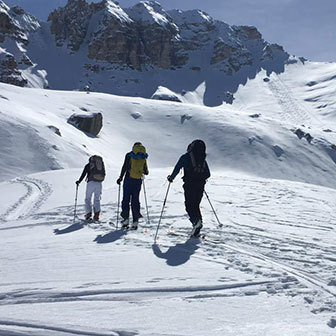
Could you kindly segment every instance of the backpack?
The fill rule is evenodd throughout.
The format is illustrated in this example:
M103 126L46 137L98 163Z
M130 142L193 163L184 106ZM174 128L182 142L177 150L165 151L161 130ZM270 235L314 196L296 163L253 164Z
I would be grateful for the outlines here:
M201 140L195 140L189 145L187 150L190 156L192 167L191 175L192 179L200 180L205 179L206 169L206 165L205 156L206 158L205 149L206 151L205 143Z
M92 181L101 182L105 179L105 169L103 160L101 156L95 155L93 156L91 156L89 160L90 170L90 175L92 179Z
M141 179L143 176L144 168L148 154L146 153L146 149L141 143L137 143L133 146L131 154L130 155L130 163L129 176L132 178L137 179Z

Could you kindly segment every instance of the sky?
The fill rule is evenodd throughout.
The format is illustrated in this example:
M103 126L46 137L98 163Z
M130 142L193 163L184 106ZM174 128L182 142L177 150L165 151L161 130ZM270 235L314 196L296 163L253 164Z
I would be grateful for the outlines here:
M293 55L305 57L313 61L336 61L336 0L234 0L182 0L159 0L164 9L170 9L177 8L182 10L193 9L200 9L206 12L216 19L235 25L252 25L257 27L266 41L283 45L286 51ZM45 20L50 12L55 8L64 5L68 0L3 0L10 6L17 4L40 19ZM120 7L125 8L135 4L138 0L119 0Z

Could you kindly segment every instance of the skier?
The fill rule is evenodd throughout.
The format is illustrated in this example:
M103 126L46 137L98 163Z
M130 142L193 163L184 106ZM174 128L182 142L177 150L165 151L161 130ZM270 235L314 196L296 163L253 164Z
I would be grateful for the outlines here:
M94 194L94 200L93 204L94 212L94 220L98 221L101 209L100 205L100 201L102 192L102 182L105 177L105 168L104 163L102 157L94 155L89 158L89 163L85 166L81 175L78 181L76 181L77 187L86 176L87 183L85 201L85 208L86 212L85 219L90 221L92 218L92 204L91 199Z
M198 237L203 226L200 205L203 195L206 181L210 176L210 171L206 159L206 145L202 140L196 139L187 147L187 153L181 156L174 169L171 175L167 177L168 180L171 184L182 168L184 169L183 184L185 200L185 207L193 227L191 234L191 236Z
M122 227L127 228L129 227L129 222L130 202L131 204L133 224L130 229L137 230L139 218L143 216L140 213L140 207L139 196L144 175L148 175L149 173L146 159L149 158L145 148L140 142L136 142L133 146L132 151L126 154L119 178L116 183L120 185L125 174L123 186L123 191L122 210L121 214L122 220Z

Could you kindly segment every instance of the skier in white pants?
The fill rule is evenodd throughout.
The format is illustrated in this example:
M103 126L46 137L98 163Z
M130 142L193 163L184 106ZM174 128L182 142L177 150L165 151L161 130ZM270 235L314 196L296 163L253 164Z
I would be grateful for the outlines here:
M87 185L86 189L85 204L85 209L86 213L85 218L87 220L92 220L92 196L94 196L93 206L94 212L94 220L99 220L100 210L101 212L100 201L102 193L102 182L105 177L105 169L103 161L100 156L95 155L90 157L89 162L84 168L82 174L76 184L79 185L86 176Z

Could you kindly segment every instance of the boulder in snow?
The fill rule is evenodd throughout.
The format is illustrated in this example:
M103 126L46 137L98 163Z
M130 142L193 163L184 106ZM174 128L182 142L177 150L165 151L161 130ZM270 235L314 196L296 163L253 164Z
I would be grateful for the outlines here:
M159 86L155 93L151 96L151 99L160 100L164 100L178 102L182 102L180 98L179 98L177 94L165 87Z
M90 134L94 136L97 136L101 130L103 125L103 117L102 113L89 113L87 114L75 114L71 115L67 122L71 124L82 131Z

